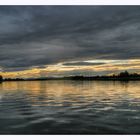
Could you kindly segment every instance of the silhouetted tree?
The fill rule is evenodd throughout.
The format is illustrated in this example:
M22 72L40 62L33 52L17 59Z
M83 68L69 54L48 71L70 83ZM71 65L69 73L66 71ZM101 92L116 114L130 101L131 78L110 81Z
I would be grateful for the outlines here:
M140 75L136 73L134 73L129 76L135 77L139 77Z
M3 79L3 78L0 74L0 81L4 80Z
M121 77L128 77L129 75L130 74L126 71L122 72L118 75Z

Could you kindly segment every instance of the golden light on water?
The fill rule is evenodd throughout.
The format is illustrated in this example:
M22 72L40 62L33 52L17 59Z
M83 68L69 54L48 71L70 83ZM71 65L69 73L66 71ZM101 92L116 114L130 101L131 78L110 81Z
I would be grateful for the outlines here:
M0 87L1 90L4 91L11 91L11 95L13 91L24 91L25 93L32 94L32 97L37 96L45 96L47 101L49 97L50 98L55 98L55 100L62 100L65 98L69 98L73 100L75 98L76 100L77 96L80 101L91 102L89 101L93 102L93 100L102 100L105 98L109 98L115 102L115 100L116 100L122 96L121 98L127 99L130 98L140 98L139 89L139 82L137 81L123 82L117 81L113 82L111 81L107 82L103 81L83 81L79 82L73 81L66 81L68 82L63 81L59 81L59 83L58 85L58 81L44 81L46 82L38 81L26 81L22 82L4 82ZM106 90L106 91L104 90L105 88ZM79 93L81 94L76 94ZM45 102L45 97L44 100ZM57 90L57 94L56 92Z

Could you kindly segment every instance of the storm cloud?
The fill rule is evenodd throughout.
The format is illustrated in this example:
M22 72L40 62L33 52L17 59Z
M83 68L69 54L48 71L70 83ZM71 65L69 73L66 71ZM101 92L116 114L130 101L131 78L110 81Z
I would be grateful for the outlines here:
M11 71L25 69L30 67L47 65L54 64L61 62L72 61L78 61L92 59L125 59L140 58L140 14L140 6L0 6L0 66L6 71Z

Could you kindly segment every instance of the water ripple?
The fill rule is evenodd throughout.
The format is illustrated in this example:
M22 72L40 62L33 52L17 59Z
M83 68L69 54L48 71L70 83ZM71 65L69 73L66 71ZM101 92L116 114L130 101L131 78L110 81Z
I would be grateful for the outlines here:
M106 81L87 81L83 82L73 81L35 81L31 83L25 82L20 83L16 82L10 83L2 83L0 91L0 130L0 134L140 134L140 129L139 131L140 123L140 94L139 96L140 83L138 82L133 83L133 82L126 83Z

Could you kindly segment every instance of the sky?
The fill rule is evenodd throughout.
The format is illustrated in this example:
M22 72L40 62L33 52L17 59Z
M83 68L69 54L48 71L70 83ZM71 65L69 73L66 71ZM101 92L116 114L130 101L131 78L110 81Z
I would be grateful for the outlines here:
M120 72L126 70L139 73L140 71L140 6L0 6L0 74L7 78L23 77L27 78L34 77L60 76L77 75L106 75Z

